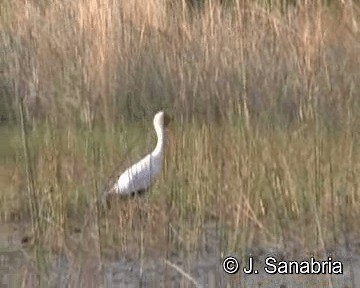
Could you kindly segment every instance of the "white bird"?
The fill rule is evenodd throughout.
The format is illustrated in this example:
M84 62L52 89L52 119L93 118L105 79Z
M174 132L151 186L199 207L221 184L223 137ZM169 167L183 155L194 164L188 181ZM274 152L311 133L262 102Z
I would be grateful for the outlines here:
M161 111L154 116L153 123L157 138L157 143L155 149L138 162L134 164L126 170L120 175L115 183L108 191L106 191L104 196L107 198L111 195L130 196L134 196L142 194L147 191L153 181L159 174L161 170L165 140L165 133L164 129L169 124L170 120L169 116L165 112Z

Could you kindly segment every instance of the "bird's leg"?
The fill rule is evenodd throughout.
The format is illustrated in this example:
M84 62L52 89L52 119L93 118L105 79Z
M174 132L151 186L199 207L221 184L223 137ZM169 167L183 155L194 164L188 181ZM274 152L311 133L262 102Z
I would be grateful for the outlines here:
M130 193L130 197L133 198L136 196L143 196L145 194L146 190L147 189L139 189L141 190L133 191Z
M107 196L106 199L106 205L107 209L109 209L110 211L111 207L111 201L109 196Z
M142 190L138 190L137 193L138 196L143 196L145 194L146 190L144 189L140 189Z

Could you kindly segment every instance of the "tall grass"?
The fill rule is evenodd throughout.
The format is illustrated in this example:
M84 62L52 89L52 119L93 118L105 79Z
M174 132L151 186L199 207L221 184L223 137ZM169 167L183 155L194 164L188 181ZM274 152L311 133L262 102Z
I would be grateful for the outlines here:
M85 265L90 254L97 259L119 253L128 257L166 256L174 250L190 254L211 242L206 232L214 226L219 248L222 252L241 251L252 245L279 245L287 251L293 251L293 245L306 251L326 250L358 234L360 167L359 141L360 109L359 5L352 2L301 1L294 5L288 0L277 6L261 1L229 1L222 5L216 1L209 1L195 9L184 0L174 4L163 0L141 1L54 1L8 1L1 4L0 76L1 182L1 219L6 222L33 220L41 226L35 241L49 251L63 253ZM94 204L106 178L114 170L121 169L145 153L154 142L151 121L154 112L164 107L176 117L170 129L162 179L157 182L147 199L119 203L109 212ZM24 113L19 113L17 99L24 98ZM71 232L79 226L82 233L75 235ZM21 146L21 132L26 130L22 138L26 145Z

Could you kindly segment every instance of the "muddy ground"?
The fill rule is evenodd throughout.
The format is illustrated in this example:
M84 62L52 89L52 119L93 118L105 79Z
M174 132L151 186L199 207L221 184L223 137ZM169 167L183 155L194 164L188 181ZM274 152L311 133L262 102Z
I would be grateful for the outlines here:
M293 251L286 251L278 247L250 247L246 249L245 258L251 255L254 259L254 265L259 270L258 274L247 275L239 272L234 275L229 275L224 272L222 265L222 260L226 256L214 244L217 240L214 239L195 253L185 254L180 251L172 251L166 260L162 257L149 257L139 261L136 256L131 259L118 256L111 260L102 259L101 263L96 259L87 259L81 262L62 256L55 256L50 266L46 267L48 275L43 283L43 287L279 287L283 288L288 287L360 287L360 242L353 241L351 245L339 245L334 249L328 251L326 255L316 257L319 261L331 256L334 261L341 261L344 269L341 275L293 275L267 274L263 269L264 259L269 256L273 256L279 260L300 260L309 259L309 255L303 255L293 256ZM39 279L33 267L28 249L21 242L20 234L9 233L3 228L0 237L0 287L39 287ZM240 255L231 255L240 258Z

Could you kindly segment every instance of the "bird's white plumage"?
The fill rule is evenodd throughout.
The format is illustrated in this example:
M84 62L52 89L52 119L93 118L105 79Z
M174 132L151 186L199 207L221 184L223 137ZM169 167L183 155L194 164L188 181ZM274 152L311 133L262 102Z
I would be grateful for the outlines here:
M111 189L106 194L134 195L147 190L152 182L161 171L164 143L165 138L164 131L164 126L166 126L168 121L167 117L163 111L159 111L154 117L153 123L157 137L157 144L154 150L138 162L133 165L122 173L117 180Z

